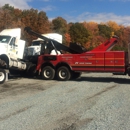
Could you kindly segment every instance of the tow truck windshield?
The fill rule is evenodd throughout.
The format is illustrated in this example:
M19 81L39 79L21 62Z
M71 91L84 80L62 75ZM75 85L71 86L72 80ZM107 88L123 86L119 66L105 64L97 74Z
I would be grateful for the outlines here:
M11 36L0 36L0 43L4 43L8 44L9 40L10 42Z

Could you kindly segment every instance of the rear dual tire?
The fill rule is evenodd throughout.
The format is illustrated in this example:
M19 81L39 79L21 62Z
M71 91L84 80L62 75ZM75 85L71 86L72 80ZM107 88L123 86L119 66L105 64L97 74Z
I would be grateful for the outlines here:
M72 72L69 68L65 66L63 66L59 67L56 71L56 76L57 80L64 81L70 80L71 79L75 79L79 77L80 77L81 73L79 72ZM54 68L53 68L50 66L45 66L42 70L41 74L42 78L42 79L47 80L53 80L55 77L55 72Z
M71 74L69 69L67 67L63 66L59 68L58 69L56 73L57 79L61 81L66 81L70 79L71 78Z
M41 73L42 79L47 80L53 80L55 76L55 71L51 66L47 66L43 68Z

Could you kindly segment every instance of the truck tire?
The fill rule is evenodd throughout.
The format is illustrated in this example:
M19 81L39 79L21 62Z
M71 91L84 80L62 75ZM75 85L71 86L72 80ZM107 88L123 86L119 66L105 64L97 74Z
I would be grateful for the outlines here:
M4 83L6 78L6 73L4 69L0 69L0 84Z
M53 80L55 76L55 70L50 66L45 66L42 70L41 74L42 78L42 79L47 80Z
M63 66L59 68L58 69L56 73L57 79L63 81L69 80L71 76L71 75L70 71L67 67Z

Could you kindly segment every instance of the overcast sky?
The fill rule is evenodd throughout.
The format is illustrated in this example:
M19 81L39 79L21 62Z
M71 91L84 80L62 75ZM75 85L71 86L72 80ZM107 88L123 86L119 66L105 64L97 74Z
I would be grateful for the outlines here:
M24 9L28 9L32 8L37 9L37 10L46 12L47 15L50 20L55 18L59 16L63 18L69 22L80 22L87 21L85 22L94 21L99 23L101 22L114 21L118 23L118 24L122 24L127 26L130 25L130 0L0 0L0 6L2 6L6 4L10 4L8 5L13 6L16 8Z

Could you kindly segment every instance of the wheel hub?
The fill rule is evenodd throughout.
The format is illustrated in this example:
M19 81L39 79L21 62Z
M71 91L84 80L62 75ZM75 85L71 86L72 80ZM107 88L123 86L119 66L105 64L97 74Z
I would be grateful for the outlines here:
M62 78L63 77L67 76L66 75L66 74L63 70L61 73Z
M50 77L51 76L51 72L48 70L46 70L44 74L45 77Z
M47 70L46 75L49 76L50 74L49 70L48 72Z
M66 77L66 72L63 70L62 70L59 72L59 76L63 79L67 78Z

